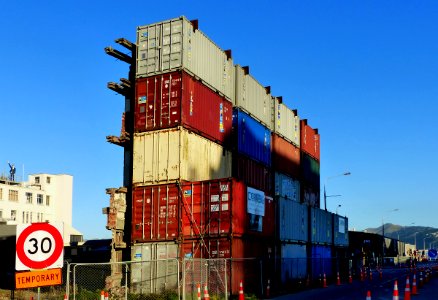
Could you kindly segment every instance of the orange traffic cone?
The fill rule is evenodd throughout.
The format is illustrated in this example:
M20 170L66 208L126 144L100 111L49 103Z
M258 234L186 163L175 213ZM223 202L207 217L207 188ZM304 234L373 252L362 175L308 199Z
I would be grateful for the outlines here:
M239 298L237 299L242 300L246 299L245 298L244 296L243 285L242 280L240 281L239 290Z
M323 277L323 288L327 288L327 286L328 288L326 279L326 275L324 272Z
M66 293L64 296L64 300L67 300L68 298Z
M410 284L409 280L409 276L407 276L406 280L406 284L404 296L404 300L410 300L411 298Z
M419 294L417 289L416 280L416 274L414 273L413 277L413 281L411 295L417 295Z
M101 300L105 300L105 293L102 289L100 297Z
M369 276L369 280L372 281L372 271L370 268Z
M197 300L201 300L201 287L199 283L197 285Z
M339 286L341 285L340 279L339 272L337 272L337 280L336 285Z
M371 293L368 289L367 293L366 300L371 300Z
M204 299L210 300L209 294L208 291L207 284L205 284L204 287Z
M105 300L109 300L109 293L107 292L105 292Z
M419 284L419 288L422 288L423 286L423 282L424 284L423 279L423 274L424 273L420 272Z
M398 280L395 280L394 285L393 296L393 300L399 300L398 286L397 281Z
M351 284L353 282L351 272L350 270L349 275L349 283Z
M270 296L270 279L267 280L266 294L266 298L269 298Z

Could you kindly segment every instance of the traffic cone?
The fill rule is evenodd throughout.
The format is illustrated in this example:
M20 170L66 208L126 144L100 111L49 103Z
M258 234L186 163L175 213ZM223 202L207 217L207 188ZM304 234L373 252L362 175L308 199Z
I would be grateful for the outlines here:
M412 290L411 295L417 295L419 294L417 289L416 280L416 275L414 272L413 279Z
M103 300L105 300L105 293L102 289L100 296L100 299Z
M383 273L381 269L379 269L379 278L381 281L383 277Z
M337 280L336 285L339 286L341 285L340 279L339 272L337 272Z
M369 280L372 281L372 271L370 268L369 276Z
M243 285L242 280L240 281L239 290L239 298L237 299L242 300L246 299L245 298L244 296Z
M105 292L105 300L109 300L109 293L107 292Z
M394 285L393 296L393 300L399 300L399 296L398 289L397 280L395 280Z
M367 293L366 300L371 300L371 293L368 289Z
M207 284L205 284L204 287L204 299L210 300L209 294L208 291Z
M64 300L67 300L68 298L66 293L64 296Z
M423 275L421 271L420 273L419 284L419 288L422 288L423 286L423 282L424 284L423 279Z
M324 272L323 277L323 288L327 288L327 286L328 288L326 279L326 275Z
M197 285L197 300L201 300L201 286L199 282Z
M353 282L351 272L350 270L349 275L349 283L351 284Z
M266 294L266 298L269 298L270 296L270 279L267 280Z
M410 284L409 280L409 276L407 276L406 280L406 284L404 296L404 300L410 300L411 298Z

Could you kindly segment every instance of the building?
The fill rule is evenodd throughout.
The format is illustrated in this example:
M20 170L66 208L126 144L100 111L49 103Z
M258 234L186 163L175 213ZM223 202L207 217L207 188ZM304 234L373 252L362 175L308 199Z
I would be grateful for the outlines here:
M4 176L0 177L0 223L8 225L27 224L38 222L63 222L64 226L64 241L66 245L72 242L79 242L83 240L83 235L78 231L72 227L72 208L73 178L71 175L61 174L41 174L28 175L28 182L18 182Z

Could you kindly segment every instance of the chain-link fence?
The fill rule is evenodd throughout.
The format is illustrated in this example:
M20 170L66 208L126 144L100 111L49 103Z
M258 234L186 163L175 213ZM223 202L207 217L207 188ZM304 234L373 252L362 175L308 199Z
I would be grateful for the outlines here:
M147 294L147 299L160 299L179 298L179 277L180 279L179 262L175 259L168 259L166 260L136 261L115 263L84 263L72 264L70 267L71 271L70 282L67 286L67 293L70 299L78 299L82 300L95 299L99 299L101 293L108 294L108 299L145 299Z

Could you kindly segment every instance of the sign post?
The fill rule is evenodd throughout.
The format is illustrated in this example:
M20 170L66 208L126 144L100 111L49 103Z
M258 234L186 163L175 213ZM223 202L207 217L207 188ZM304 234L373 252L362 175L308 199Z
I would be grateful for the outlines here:
M15 267L16 271L28 271L26 272L16 272L15 277L16 289L24 288L37 287L53 285L57 285L62 283L63 252L64 247L63 238L63 228L62 223L33 223L31 224L21 224L17 225L16 242L16 262Z

